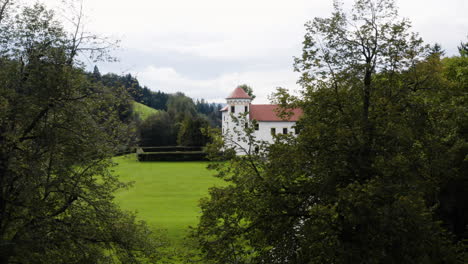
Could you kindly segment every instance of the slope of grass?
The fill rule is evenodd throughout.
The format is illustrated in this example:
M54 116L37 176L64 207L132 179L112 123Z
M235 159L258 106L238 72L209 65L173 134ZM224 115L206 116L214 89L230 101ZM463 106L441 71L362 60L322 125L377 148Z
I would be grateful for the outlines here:
M206 169L208 162L138 162L134 154L115 158L115 162L119 164L113 169L123 182L133 181L135 185L127 190L119 191L116 195L116 201L122 208L127 210L136 211L141 220L145 220L153 229L165 229L169 239L176 244L182 240L186 234L188 225L196 226L200 212L198 206L198 202L200 198L207 196L209 187L222 185L222 181L212 176L214 173Z
M151 115L158 113L158 110L155 109L135 101L133 103L133 107L134 113L135 113L139 116L141 120L145 120L147 118Z

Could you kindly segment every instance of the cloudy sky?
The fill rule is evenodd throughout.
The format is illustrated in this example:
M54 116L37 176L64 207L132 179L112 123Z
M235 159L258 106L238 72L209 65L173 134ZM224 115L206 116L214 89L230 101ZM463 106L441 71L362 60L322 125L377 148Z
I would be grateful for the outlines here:
M193 98L204 98L210 101L223 102L226 95L238 85L245 83L252 86L257 97L256 103L267 103L269 95L279 86L294 90L300 89L296 83L298 76L292 70L293 57L300 55L305 22L315 17L328 17L332 9L332 0L163 0L83 0L85 13L87 20L87 31L93 32L121 40L120 49L113 53L121 61L114 63L98 63L101 73L112 72L119 74L131 73L137 76L141 84L153 90L161 90L169 93L180 91ZM397 0L401 16L409 18L413 23L413 27L427 43L439 42L450 56L456 53L456 48L461 40L466 40L468 33L468 0ZM51 5L59 0L44 0ZM343 0L346 4L352 0Z

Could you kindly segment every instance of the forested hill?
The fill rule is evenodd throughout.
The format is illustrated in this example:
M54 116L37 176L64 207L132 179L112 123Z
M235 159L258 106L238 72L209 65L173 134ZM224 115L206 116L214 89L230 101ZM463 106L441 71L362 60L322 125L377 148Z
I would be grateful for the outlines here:
M97 66L95 66L93 72L89 74L93 80L103 82L101 83L108 87L119 87L124 86L133 100L137 102L158 110L168 111L168 103L171 97L174 100L180 99L180 101L184 101L191 106L185 106L185 108L194 106L196 112L206 117L211 125L215 127L221 127L221 116L219 111L222 107L222 105L218 103L208 103L203 99L194 101L182 93L171 94L160 91L153 91L145 86L141 86L136 77L129 74L123 75L119 75L112 73L101 75ZM185 99L181 99L181 97L186 97ZM177 105L184 107L179 104Z
M208 142L208 138L202 134L201 129L208 127L221 127L221 114L219 111L223 105L214 103L208 103L203 99L194 101L193 99L179 92L171 94L160 91L155 92L145 86L141 86L136 77L132 76L131 74L119 75L112 73L101 75L98 68L96 66L93 72L88 74L90 79L94 82L98 82L111 89L117 91L123 87L127 90L128 101L135 101L127 103L127 109L122 109L121 117L122 121L129 117L135 121L139 140L139 145L144 146L172 146L176 145L193 146L203 146ZM150 111L155 108L158 111Z

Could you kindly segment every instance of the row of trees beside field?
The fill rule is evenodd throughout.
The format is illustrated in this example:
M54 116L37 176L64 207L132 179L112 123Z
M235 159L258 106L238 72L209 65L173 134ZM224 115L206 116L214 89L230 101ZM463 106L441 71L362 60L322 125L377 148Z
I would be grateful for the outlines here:
M228 162L210 165L228 185L210 189L210 197L201 201L202 215L198 227L193 229L193 237L198 241L204 257L214 263L466 263L468 231L468 165L467 119L468 105L468 60L467 43L460 43L458 56L446 57L440 45L428 46L412 31L410 21L398 17L397 10L392 0L356 0L352 10L347 12L339 1L334 1L334 11L330 17L314 19L306 24L306 32L301 56L295 58L295 70L301 74L299 82L303 88L301 96L293 97L284 89L278 89L274 100L286 108L299 107L304 110L304 115L297 125L301 132L297 138L286 135L277 135L275 144L266 147L262 142L251 141L252 148L261 150L246 156L235 156L225 151ZM214 133L210 148L216 156L224 146L222 138ZM251 135L253 127L247 127L244 132Z

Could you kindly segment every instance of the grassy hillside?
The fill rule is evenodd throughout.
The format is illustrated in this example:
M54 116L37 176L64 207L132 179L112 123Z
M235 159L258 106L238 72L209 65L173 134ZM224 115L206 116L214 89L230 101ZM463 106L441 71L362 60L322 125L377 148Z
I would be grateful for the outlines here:
M222 184L221 180L212 176L213 172L206 170L207 162L138 162L133 154L115 158L115 160L118 164L114 169L116 174L120 175L120 179L125 182L134 181L134 186L130 189L121 191L116 194L116 199L119 205L124 209L138 212L138 216L145 221L153 228L167 230L168 237L175 243L182 240L186 234L188 225L196 225L200 214L200 210L198 204L199 199L207 195L209 187Z
M133 104L133 109L136 114L142 119L140 120L144 120L150 116L150 115L158 113L158 110L155 109L134 101Z

